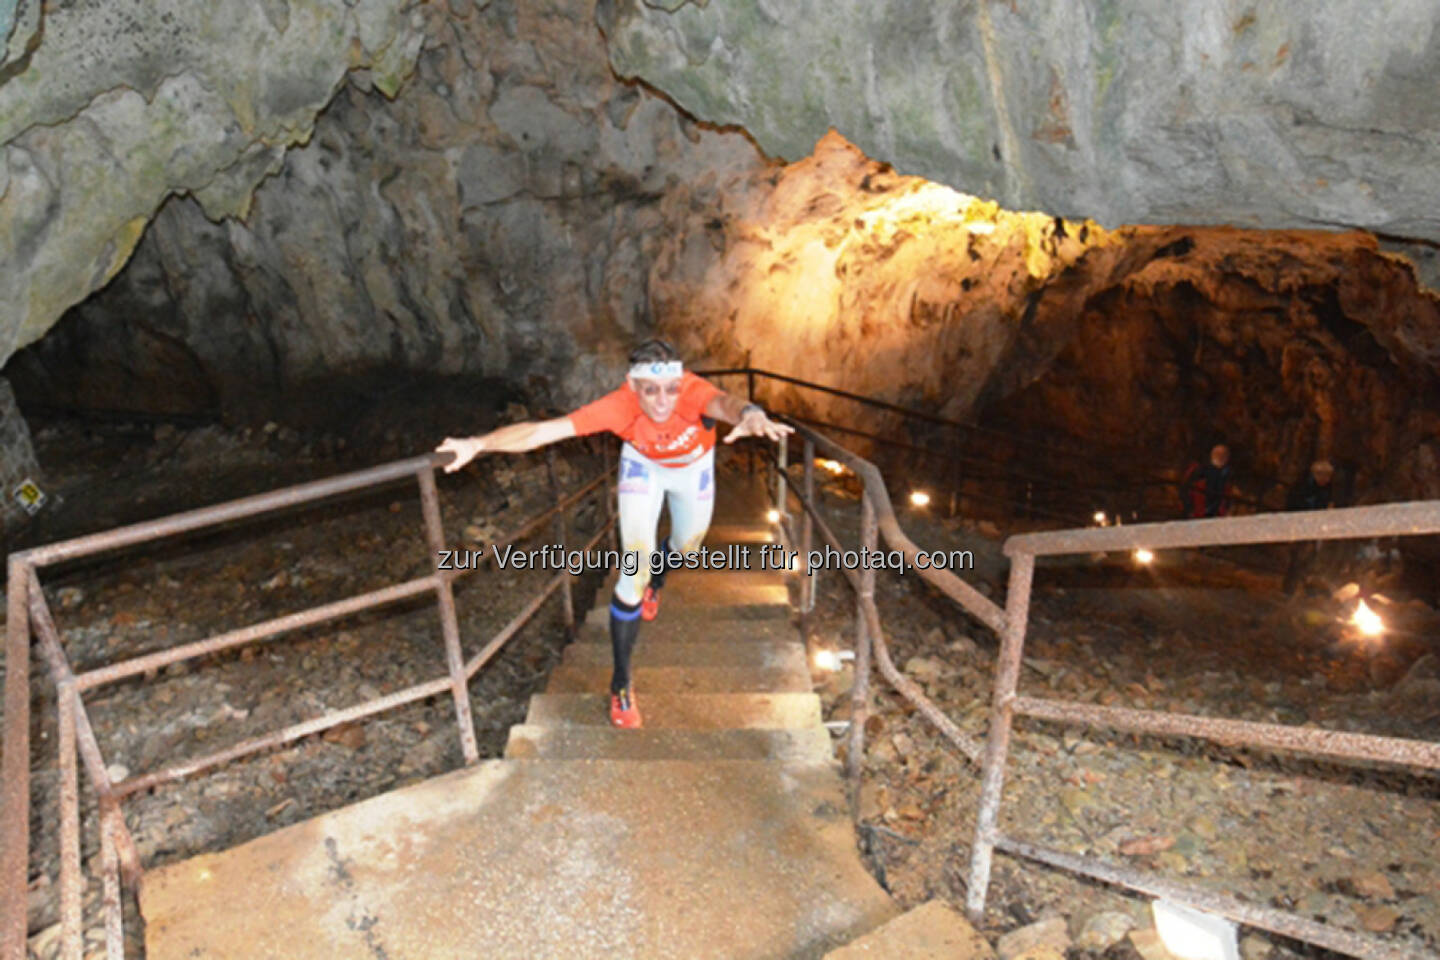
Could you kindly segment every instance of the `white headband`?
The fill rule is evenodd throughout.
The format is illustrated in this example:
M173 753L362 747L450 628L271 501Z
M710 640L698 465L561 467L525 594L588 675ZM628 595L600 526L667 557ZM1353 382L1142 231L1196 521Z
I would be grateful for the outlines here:
M637 363L632 365L629 371L629 376L638 379L660 379L683 376L683 363L678 360L663 362Z

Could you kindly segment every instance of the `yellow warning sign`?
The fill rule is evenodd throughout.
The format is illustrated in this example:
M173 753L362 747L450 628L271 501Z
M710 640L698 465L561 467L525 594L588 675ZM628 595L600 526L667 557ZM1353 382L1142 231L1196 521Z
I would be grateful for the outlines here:
M46 499L46 495L33 480L27 478L18 485L13 492L14 498L26 512L33 515L42 507Z

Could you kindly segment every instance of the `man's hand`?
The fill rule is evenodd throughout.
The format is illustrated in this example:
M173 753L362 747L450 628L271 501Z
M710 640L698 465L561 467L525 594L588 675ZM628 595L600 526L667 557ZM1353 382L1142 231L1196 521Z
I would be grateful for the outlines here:
M794 432L794 428L788 425L770 420L763 410L756 407L747 411L733 428L724 438L724 442L728 444L737 439L749 436L762 436L772 441L777 441Z
M472 437L468 438L446 438L436 449L437 453L449 453L455 458L448 464L443 467L444 473L452 473L462 468L476 456L485 450L485 445L482 438Z

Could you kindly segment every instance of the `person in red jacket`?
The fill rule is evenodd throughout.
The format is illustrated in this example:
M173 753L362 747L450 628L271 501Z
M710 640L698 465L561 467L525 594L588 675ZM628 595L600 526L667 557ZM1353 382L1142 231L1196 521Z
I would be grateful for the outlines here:
M456 457L444 470L455 472L481 452L524 452L572 437L608 431L623 439L618 478L619 520L623 550L637 551L641 561L634 574L621 573L610 605L610 627L613 660L610 719L616 727L637 728L643 725L630 678L630 660L641 620L654 620L667 567L652 576L649 559L655 550L661 506L668 505L672 529L660 556L697 550L708 529L714 502L714 451L717 420L735 424L723 441L729 443L746 435L778 440L794 429L771 420L761 407L725 392L685 369L676 350L663 340L647 340L632 351L625 385L561 418L513 424L474 438L447 438L436 450Z
M1205 464L1192 463L1183 475L1179 489L1184 518L1201 518L1223 516L1228 513L1229 501L1229 485L1231 473L1229 448L1224 444L1217 444L1211 449L1209 461Z

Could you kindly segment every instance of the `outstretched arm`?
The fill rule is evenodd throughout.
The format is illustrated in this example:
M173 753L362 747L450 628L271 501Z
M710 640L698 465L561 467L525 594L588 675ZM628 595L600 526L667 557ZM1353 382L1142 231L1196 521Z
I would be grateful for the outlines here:
M536 449L575 436L575 429L567 415L550 420L521 422L502 427L479 437L461 438L448 438L438 446L436 452L453 454L455 459L443 468L446 473L455 472L481 452L522 452Z
M704 413L709 417L735 424L734 428L724 437L724 442L729 443L746 436L763 436L775 442L795 431L791 426L771 420L760 406L728 393L720 392L707 403Z

